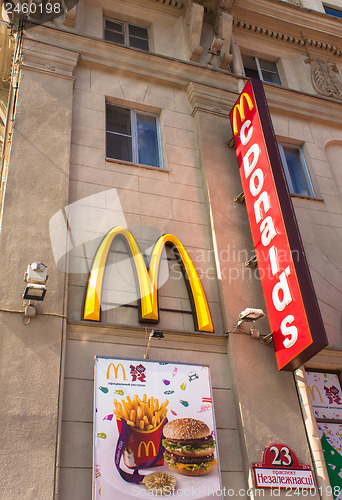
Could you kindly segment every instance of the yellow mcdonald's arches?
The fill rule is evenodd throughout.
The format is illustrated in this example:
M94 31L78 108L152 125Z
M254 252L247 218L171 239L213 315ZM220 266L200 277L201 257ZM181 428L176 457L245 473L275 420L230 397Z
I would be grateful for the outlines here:
M244 122L245 118L244 105L244 99L246 99L248 106L250 110L253 108L253 104L251 99L249 95L245 92L240 95L239 103L234 106L233 113L233 130L234 136L237 135L238 131L237 124L237 113L238 111L242 122Z
M126 380L126 377L125 370L122 364L120 362L117 366L113 364L115 363L110 363L108 366L107 371L107 375L106 377L108 381L110 373L110 368L113 367L115 379L119 378L118 377L118 373L119 369L120 366L122 368L123 380Z
M139 291L141 310L141 321L159 322L158 295L157 291L159 268L163 248L167 245L171 245L175 247L180 257L185 273L190 299L194 312L196 327L197 331L213 332L213 326L208 305L201 282L195 267L187 251L177 238L171 234L167 234L160 237L154 247L151 257L149 270L148 272L140 249L133 235L126 229L122 227L115 227L105 235L96 253L90 273L84 308L84 319L98 321L100 320L100 310L102 287L105 268L110 247L115 237L119 235L125 238L126 242L133 257L133 262L136 272Z
M313 385L311 388L309 385L309 387L311 394L312 400L315 401L315 399L314 390L316 389L319 396L321 402L323 402L323 401L320 391L316 385Z
M144 445L145 451L145 456L148 457L149 455L149 451L150 445L153 452L152 456L156 456L157 455L155 446L153 442L151 441L150 441L147 443L143 441L142 440L139 444L138 451L138 458L142 457L141 456L141 451L142 445Z

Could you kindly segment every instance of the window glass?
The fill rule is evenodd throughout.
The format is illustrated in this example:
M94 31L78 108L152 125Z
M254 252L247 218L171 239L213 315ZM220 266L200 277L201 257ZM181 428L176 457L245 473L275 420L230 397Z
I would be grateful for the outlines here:
M143 113L130 109L107 104L106 109L106 157L110 158L158 167L162 166L157 116Z
M146 28L141 27L130 24L123 22L113 20L105 19L104 38L115 43L123 44L130 47L137 48L144 50L149 50L148 31Z
M281 81L278 72L277 66L274 62L261 59L259 59L259 62L263 80L266 81L274 83L281 84Z
M124 30L124 25L125 24L112 21L106 19L105 22L105 30L104 35L105 39L116 43L123 44L125 43Z
M243 64L244 66L245 74L247 77L260 79L259 74L257 67L255 58L250 56L242 55Z
M130 137L118 135L107 132L106 137L106 156L110 158L126 161L133 161L132 156L132 138Z
M124 108L113 106L107 105L106 120L106 126L108 131L129 135L131 135L131 129L130 110Z
M299 150L284 146L284 151L286 159L287 165L292 182L293 186L293 192L298 194L305 195L309 195L309 190L305 176L303 170L303 166L301 161L300 154Z
M158 142L157 130L156 125L156 121L155 117L147 116L139 114L137 117L137 125L138 155L139 163L149 165L155 166L159 167Z
M326 13L332 15L336 17L342 18L342 11L323 5L324 9Z
M260 79L260 80L274 83L281 84L281 80L278 71L276 63L274 62L250 56L242 55L243 65L244 65L245 75L248 77Z
M279 149L282 162L290 193L305 196L314 197L315 195L302 150L295 146L283 144L279 144Z

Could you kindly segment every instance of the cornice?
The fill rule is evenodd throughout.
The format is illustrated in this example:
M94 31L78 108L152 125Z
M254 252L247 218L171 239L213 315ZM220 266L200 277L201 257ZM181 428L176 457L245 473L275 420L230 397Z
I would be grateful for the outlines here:
M108 325L100 323L95 325L84 322L69 322L67 328L67 340L98 342L126 345L146 346L149 334L152 329L153 325L144 327L134 327L118 325ZM180 350L185 350L227 353L227 336L221 335L192 332L183 332L163 329L164 338L152 347Z
M269 107L272 112L280 114L284 113L288 116L297 116L303 119L314 120L321 122L333 123L334 125L342 126L342 102L337 100L300 92L276 85L264 83L264 87ZM190 102L192 106L193 112L200 111L223 116L228 117L230 111L235 103L237 98L237 94L229 90L225 90L213 87L209 88L202 84L194 82L190 82L187 88Z
M339 49L334 45L317 40L311 38L304 35L304 34L300 37L292 36L279 31L273 30L253 24L246 22L234 19L233 23L236 28L240 28L255 34L260 35L293 45L296 45L300 47L306 47L311 48L320 49L328 53L328 55L337 55L339 58L342 54L342 50Z
M183 86L194 80L204 84L237 90L238 78L226 71L192 62L177 59L128 47L113 44L102 39L87 37L44 26L37 26L26 32L26 37L33 42L41 45L40 51L44 52L50 46L67 50L80 54L80 60L86 63L98 64L113 68L136 73L149 77L175 83Z
M186 61L179 60L126 47L112 44L103 40L80 36L60 30L39 26L30 30L26 36L30 37L40 55L52 53L58 49L73 54L72 61L80 54L80 60L87 64L98 64L112 68L143 75L146 77L173 83L188 88L189 98L193 106L193 110L200 109L210 112L227 116L229 107L233 105L239 93L242 81L247 79L226 72L221 70ZM342 125L342 103L334 99L301 92L272 84L264 84L269 104L272 111L294 115L309 119L334 123L338 125Z
M280 0L260 0L256 2L252 0L239 0L239 2L235 3L231 10L234 20L235 29L241 29L279 41L300 46L309 46L324 50L331 54L341 55L341 31L342 25L340 19L329 16L321 12L315 11Z
M22 58L22 63L20 67L42 72L45 72L66 78L74 78L73 74L79 58L79 53L72 50L54 46L55 45L44 44L25 38L23 43Z
M305 364L305 368L318 369L342 370L342 351L337 349L326 348L318 354L307 363Z

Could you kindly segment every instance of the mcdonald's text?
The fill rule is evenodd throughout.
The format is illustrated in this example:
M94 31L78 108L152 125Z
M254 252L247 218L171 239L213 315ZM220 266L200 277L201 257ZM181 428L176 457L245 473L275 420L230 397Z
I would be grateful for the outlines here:
M231 118L245 199L270 324L275 345L278 369L294 370L328 344L301 242L293 209L281 163L261 81L252 80L248 82L231 112ZM310 328L308 316L316 318L316 324L312 321L314 328ZM300 252L298 262L293 259L294 251ZM309 314L306 305L310 308Z

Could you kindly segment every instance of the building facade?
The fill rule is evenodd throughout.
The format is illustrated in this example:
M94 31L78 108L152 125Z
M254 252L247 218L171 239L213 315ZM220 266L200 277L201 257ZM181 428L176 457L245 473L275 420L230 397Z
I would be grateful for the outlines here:
M312 466L316 489L309 494L314 498L339 498L332 488L339 484L338 460L329 465L322 440L326 434L337 455L340 451L339 376L342 365L342 171L339 163L342 150L342 1L227 0L128 0L81 1L65 14L43 23L36 14L22 24L2 7L0 65L2 77L0 91L1 183L1 381L2 403L1 498L84 500L92 498L94 355L143 360L152 328L163 329L164 339L150 341L149 359L210 365L222 486L243 498L261 496L253 481L252 464L261 462L263 451L273 443L283 443L296 452L300 463ZM236 328L240 313L248 307L266 310L246 208L240 196L242 189L229 114L250 76L262 80L304 249L328 340L330 345L293 372L278 370L273 345L261 338L271 333L267 318L259 319L251 336ZM174 243L162 253L158 289L159 318L145 316L131 256L137 243L148 267L156 242L166 233ZM183 275L178 242L183 245L197 270L208 304L213 328L197 314ZM47 296L28 311L22 297L26 267L36 261L48 266ZM87 309L89 275L101 241L114 227L121 236L108 242L108 257L98 293L102 305ZM264 498L274 497L274 489L261 489ZM335 414L320 413L325 404ZM281 498L292 492L282 488L278 493Z

